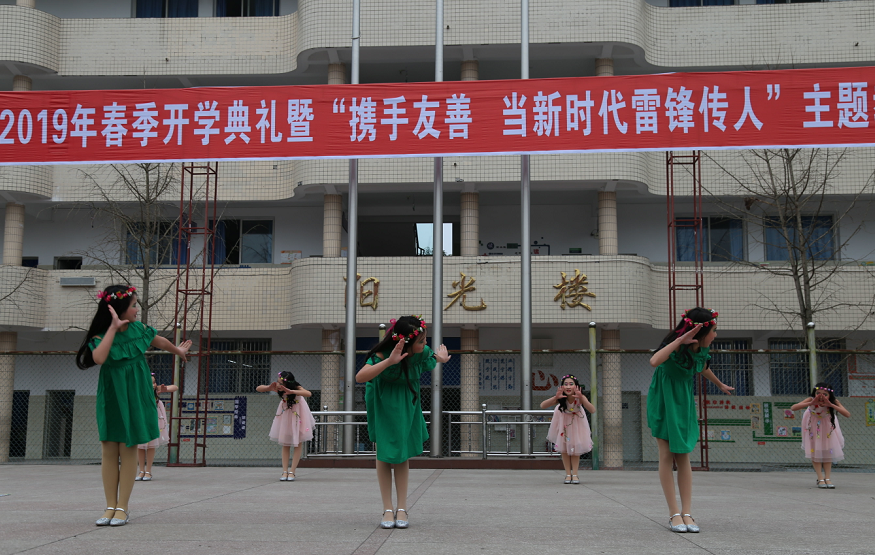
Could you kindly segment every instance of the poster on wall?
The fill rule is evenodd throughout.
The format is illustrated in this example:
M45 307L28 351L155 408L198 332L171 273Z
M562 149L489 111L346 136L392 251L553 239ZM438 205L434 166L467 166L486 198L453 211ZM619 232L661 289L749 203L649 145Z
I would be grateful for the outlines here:
M194 437L195 433L199 436L213 438L223 437L236 438L236 421L240 409L239 405L238 398L218 398L198 401L194 399L182 399L182 403L180 430L180 437ZM245 437L245 396L242 413L243 431L243 437Z
M866 417L866 426L875 426L875 399L870 399L865 403Z

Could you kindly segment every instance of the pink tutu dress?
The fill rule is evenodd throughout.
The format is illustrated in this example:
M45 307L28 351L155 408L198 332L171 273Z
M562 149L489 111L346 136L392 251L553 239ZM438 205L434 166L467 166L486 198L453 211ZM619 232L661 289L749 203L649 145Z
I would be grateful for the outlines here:
M315 426L315 421L305 399L297 395L291 406L287 405L285 400L281 401L279 405L269 433L269 439L284 446L295 446L312 439Z
M835 418L835 429L832 425L830 413L828 407L817 407L809 406L803 414L802 423L802 448L806 457L815 462L829 462L834 463L844 459L843 451L844 443L844 438L840 428L838 414Z
M153 449L169 443L169 423L166 416L165 406L163 401L159 400L157 404L158 425L160 434L158 438L147 443L138 445L138 449Z
M573 455L579 455L591 451L593 446L590 427L583 407L579 404L568 401L566 412L561 411L558 404L555 409L547 436L548 440L554 443L558 452Z

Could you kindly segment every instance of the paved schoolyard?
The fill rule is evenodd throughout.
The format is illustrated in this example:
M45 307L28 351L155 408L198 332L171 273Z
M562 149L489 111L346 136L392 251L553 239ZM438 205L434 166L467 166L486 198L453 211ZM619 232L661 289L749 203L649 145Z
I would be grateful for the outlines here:
M237 555L249 553L300 554L513 554L517 553L676 554L871 554L875 549L875 473L835 472L836 490L817 490L813 472L694 473L694 513L703 531L698 534L674 534L667 530L667 512L655 471L582 471L580 486L562 485L562 470L411 470L409 530L379 530L381 505L374 470L300 468L297 482L279 482L280 468L155 468L155 481L136 484L131 505L131 523L118 529L93 525L105 508L98 466L0 465L0 554L96 554L111 553Z

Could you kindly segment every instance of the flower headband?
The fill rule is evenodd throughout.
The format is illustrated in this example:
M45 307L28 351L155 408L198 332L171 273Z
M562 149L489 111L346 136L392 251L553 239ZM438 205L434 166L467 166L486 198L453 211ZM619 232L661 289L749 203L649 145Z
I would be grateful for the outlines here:
M105 301L108 303L113 300L117 300L125 298L134 295L136 292L136 287L131 286L125 291L121 291L113 293L108 293L104 291L97 293L96 298L99 300Z
M712 319L704 322L695 322L690 318L686 316L689 310L685 310L682 315L683 326L681 330L679 330L678 334L682 334L691 329L697 325L701 324L703 327L707 327L716 325L716 320L719 314L716 310L709 309L712 317Z
M816 390L819 391L826 391L832 393L834 393L834 390L826 387L817 387Z
M415 339L420 333L424 333L427 327L425 321L421 319L421 316L412 316L415 318L419 319L419 327L414 329L410 334L406 335L401 334L396 332L392 333L392 337L393 341L399 341L402 337L407 344L411 339ZM395 319L391 319L390 322L391 325L389 329L393 329L398 320Z
M576 381L577 380L576 376L575 376L571 374L567 374L561 378L560 383L563 382L564 382L565 379L570 378Z

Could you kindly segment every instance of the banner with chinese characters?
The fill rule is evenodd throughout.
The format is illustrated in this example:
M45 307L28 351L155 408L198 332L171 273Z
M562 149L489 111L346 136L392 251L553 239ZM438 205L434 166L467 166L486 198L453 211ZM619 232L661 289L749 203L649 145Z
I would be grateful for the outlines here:
M668 150L875 145L875 67L842 68L516 80L347 85L123 90L0 92L0 164L44 164L100 162L347 158L482 155L602 151Z

